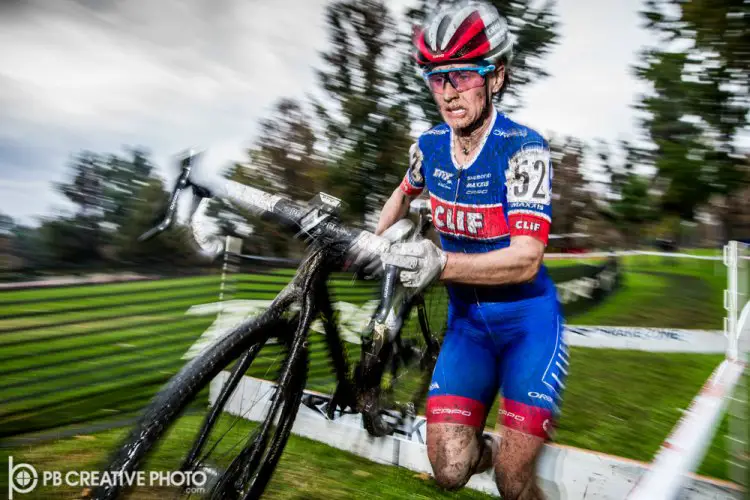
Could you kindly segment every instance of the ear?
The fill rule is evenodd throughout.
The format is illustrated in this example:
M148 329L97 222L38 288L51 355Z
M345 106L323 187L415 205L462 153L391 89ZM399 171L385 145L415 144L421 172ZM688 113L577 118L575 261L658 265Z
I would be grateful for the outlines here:
M492 73L491 90L493 95L494 94L498 93L502 87L505 79L505 66L501 63Z

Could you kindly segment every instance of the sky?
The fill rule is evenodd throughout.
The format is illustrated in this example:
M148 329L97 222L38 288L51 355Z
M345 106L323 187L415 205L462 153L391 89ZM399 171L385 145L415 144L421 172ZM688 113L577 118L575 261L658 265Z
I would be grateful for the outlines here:
M173 155L189 147L204 149L207 168L221 168L243 158L256 133L258 120L268 115L275 101L283 96L302 99L316 88L315 68L321 65L319 53L327 47L323 0L0 0L0 145L0 211L27 224L70 207L52 184L66 180L66 163L74 153L85 149L105 153L121 151L123 146L146 146L163 177L170 178ZM559 44L545 60L550 76L525 88L525 107L511 117L546 134L568 134L585 140L637 138L637 123L632 104L645 87L630 74L639 48L654 41L640 26L638 0L560 0L555 8L561 23ZM393 12L401 12L411 0L385 0Z

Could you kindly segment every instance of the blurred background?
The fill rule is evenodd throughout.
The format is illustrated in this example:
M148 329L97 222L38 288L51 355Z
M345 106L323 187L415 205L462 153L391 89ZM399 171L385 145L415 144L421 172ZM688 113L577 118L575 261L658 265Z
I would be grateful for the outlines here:
M408 148L417 135L439 121L434 106L410 59L410 29L437 3L428 1L338 2L284 0L276 2L203 1L17 1L2 2L0 72L0 240L3 270L137 264L160 259L190 261L191 255L178 231L147 246L135 246L133 238L153 221L151 216L165 198L164 185L175 177L173 155L189 146L208 149L203 168L218 169L226 175L303 201L322 189L347 202L346 216L355 224L371 224L383 202L404 173ZM748 7L737 1L560 2L530 1L494 1L509 20L518 41L510 91L499 106L512 117L543 132L553 144L555 170L553 234L583 236L552 242L578 248L630 248L657 244L716 247L729 238L750 238L748 91ZM301 250L273 230L216 205L213 212L227 231L245 236L245 251L258 255L295 256Z
M411 142L441 120L411 60L411 29L440 3L433 0L160 0L4 0L0 2L0 294L0 450L49 467L95 467L122 434L129 420L184 363L184 354L212 324L212 315L198 315L192 307L226 299L270 300L288 281L294 268L278 269L279 261L245 261L226 272L197 258L182 225L142 245L135 239L157 221L176 175L175 154L191 146L206 150L201 167L302 202L322 190L344 200L346 221L372 229L382 204L404 176ZM571 324L709 330L722 342L727 272L719 260L722 246L729 240L750 241L750 4L742 0L493 0L517 37L509 90L497 106L515 120L541 131L550 141L554 164L552 233L548 253L584 254L596 250L661 250L699 257L694 259L638 255L621 257L614 268L597 256L549 263ZM648 462L722 357L722 353L671 354L573 347L570 376L557 442ZM430 498L449 497L421 479L293 438L269 498L364 497L403 498L404 487ZM273 226L214 202L209 213L226 234L240 237L245 256L297 259L305 248ZM698 472L733 480L727 465L729 452L723 440L729 424L726 418ZM333 288L339 300L361 307L376 294L376 287L341 275ZM323 353L309 386L325 392L333 381ZM579 288L590 282L611 283L594 297ZM745 301L750 279L746 268L742 284ZM302 483L295 472L308 470Z

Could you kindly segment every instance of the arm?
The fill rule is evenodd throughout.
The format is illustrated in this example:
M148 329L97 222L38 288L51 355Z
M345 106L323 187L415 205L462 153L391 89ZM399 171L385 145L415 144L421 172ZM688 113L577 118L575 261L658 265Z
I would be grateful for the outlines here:
M424 177L422 170L423 155L417 141L410 147L409 158L409 167L400 185L394 191L384 206L379 219L375 232L378 236L389 227L405 217L408 213L410 201L417 197L423 190L425 186Z
M549 150L545 141L533 142L523 145L509 160L506 175L507 201L506 205L511 241L509 247L481 254L469 254L449 253L447 261L441 277L444 281L480 285L503 285L527 282L535 278L541 266L548 237L551 220L551 187L552 171Z
M501 285L522 283L533 280L540 268L542 263L545 247L543 242L531 236L522 235L512 237L510 247L479 254L448 253L446 265L441 275L440 279L447 282L480 285Z
M383 207L379 219L375 232L376 235L380 235L388 228L408 215L409 204L413 197L408 195L398 186L393 192Z

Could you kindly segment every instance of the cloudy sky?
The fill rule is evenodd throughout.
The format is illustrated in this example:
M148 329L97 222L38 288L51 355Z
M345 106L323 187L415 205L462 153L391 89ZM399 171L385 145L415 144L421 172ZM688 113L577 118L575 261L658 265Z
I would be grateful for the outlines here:
M208 149L207 162L215 169L240 158L254 136L257 122L280 96L303 97L315 87L314 65L319 65L318 53L326 47L324 12L326 0L7 0L0 3L0 145L0 211L27 222L66 207L66 201L51 188L51 182L65 180L65 164L71 153L86 149L102 152L118 151L123 144L147 146L166 177L171 155L191 145ZM636 93L644 89L629 73L639 48L652 40L638 25L639 0L562 0L557 7L561 25L561 42L546 61L553 76L527 88L526 107L513 117L546 133L564 133L587 139L634 138L637 134L632 106ZM401 12L410 0L388 0L393 12Z

